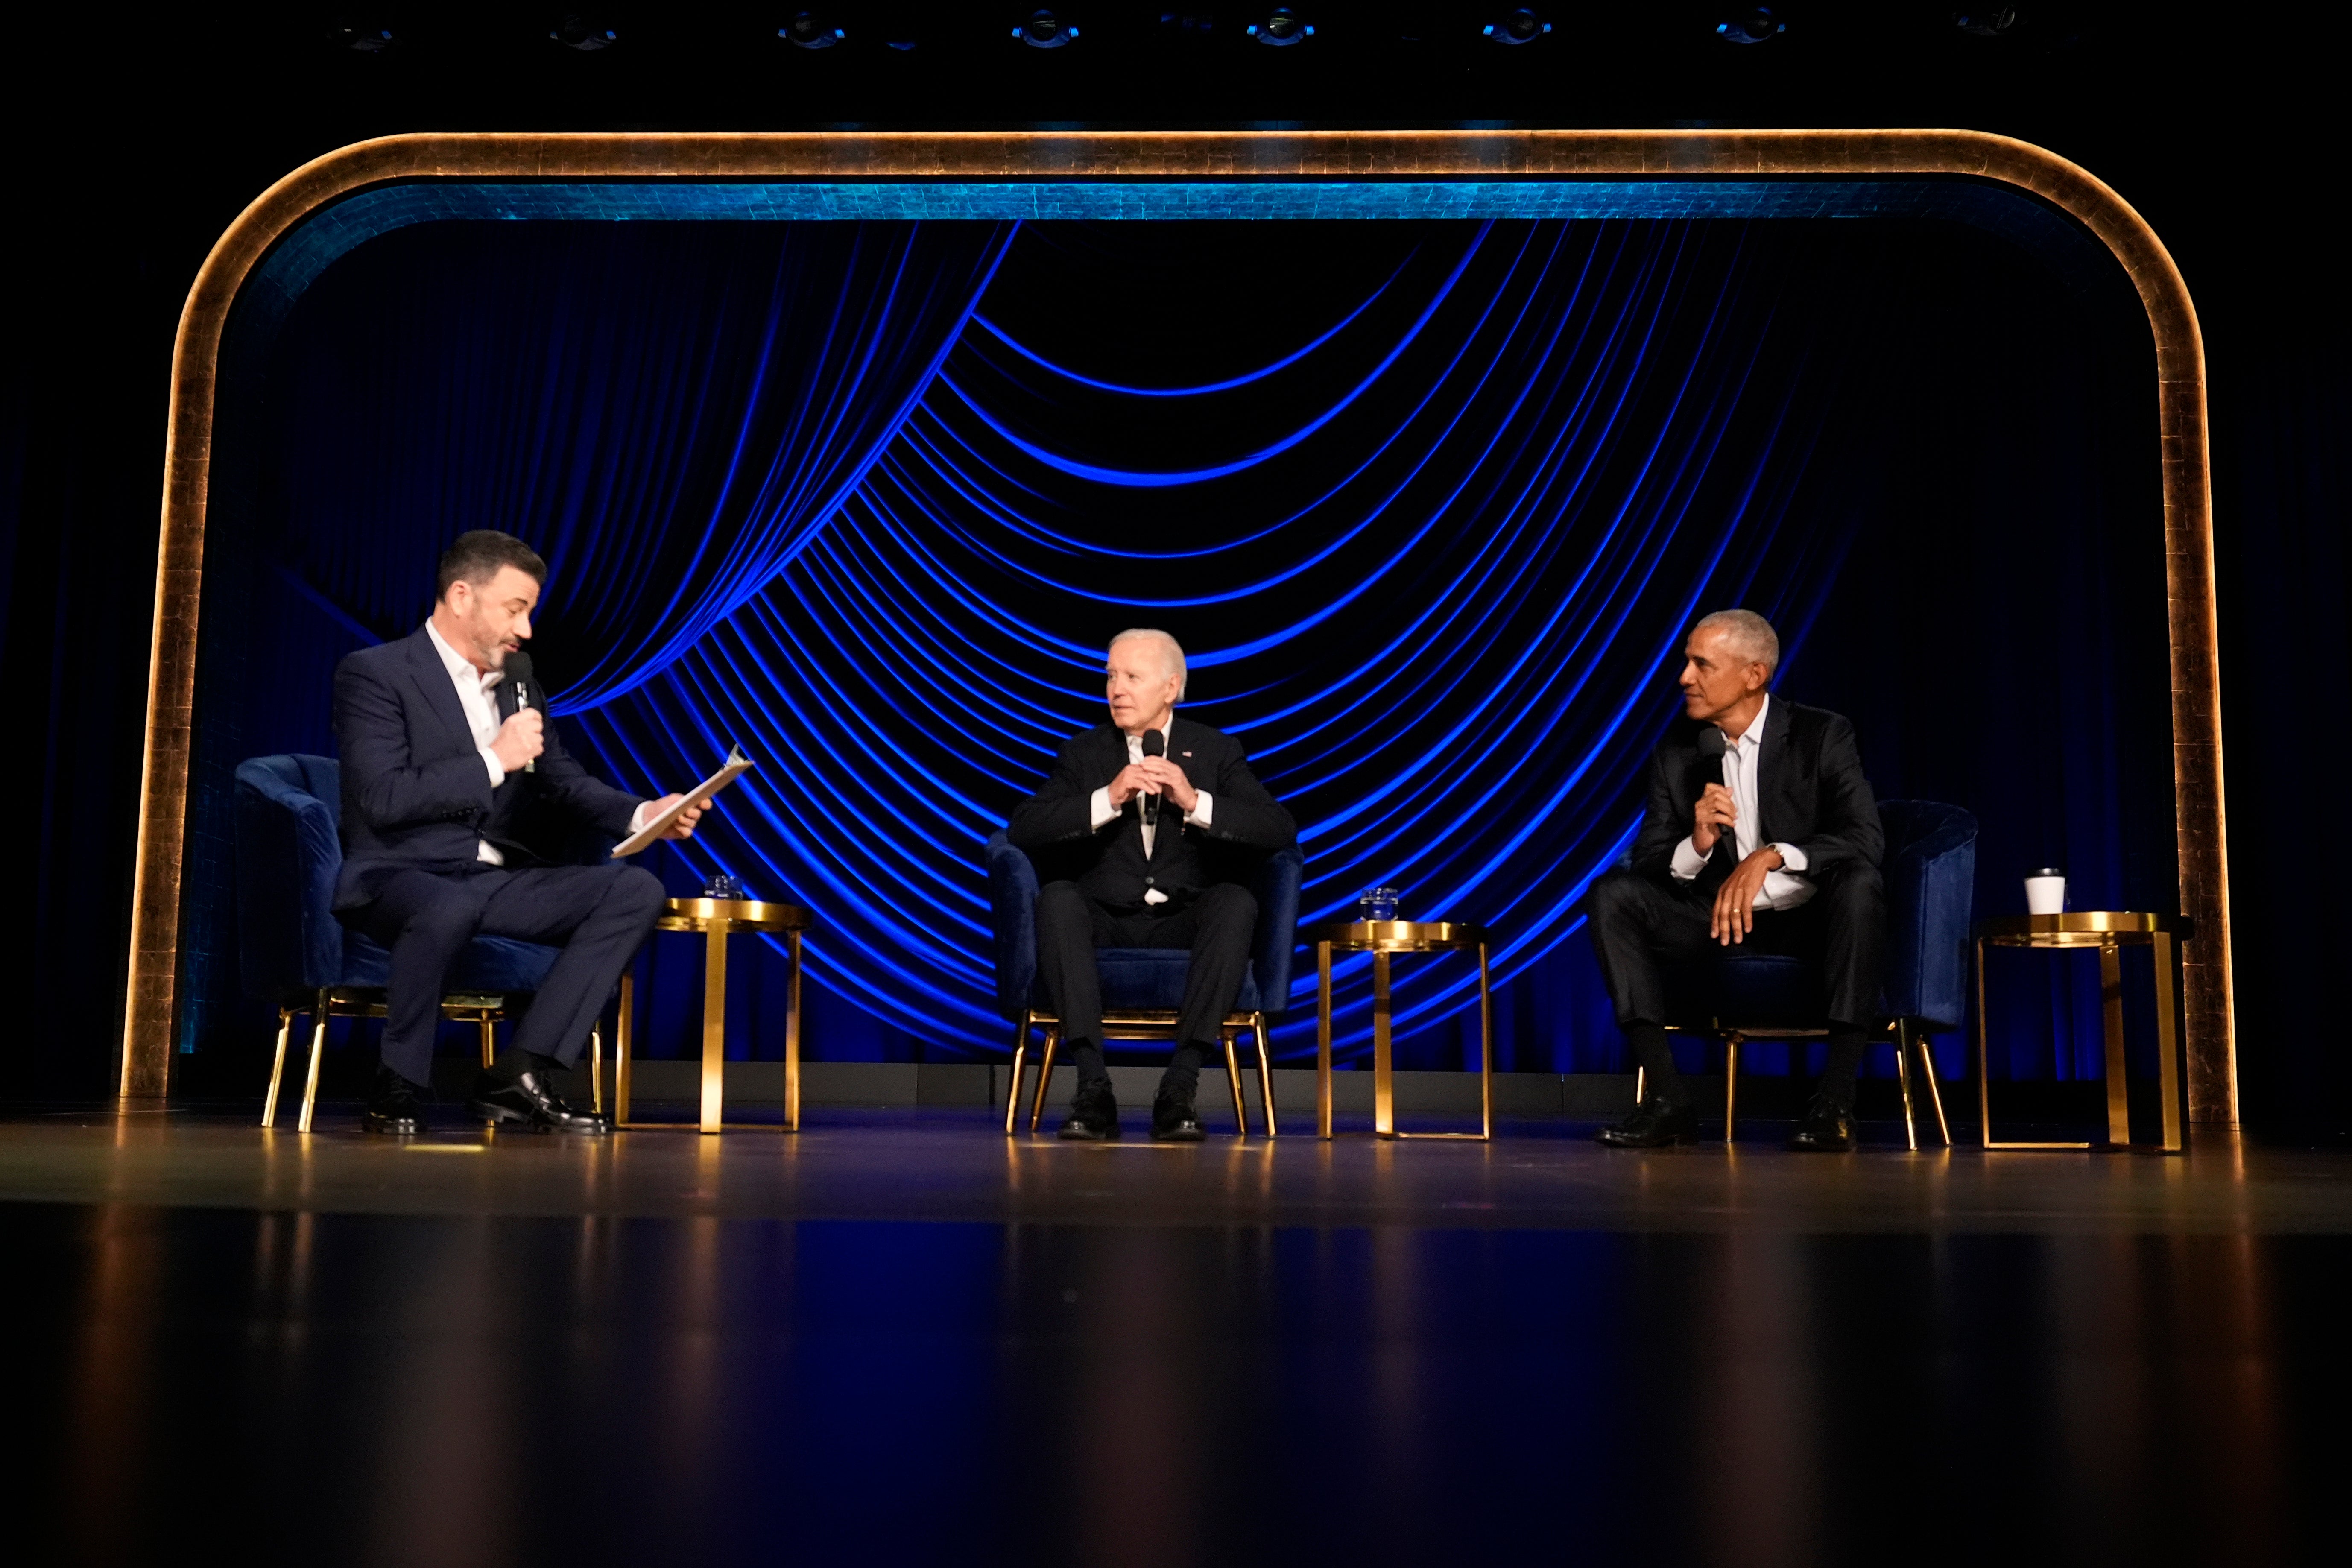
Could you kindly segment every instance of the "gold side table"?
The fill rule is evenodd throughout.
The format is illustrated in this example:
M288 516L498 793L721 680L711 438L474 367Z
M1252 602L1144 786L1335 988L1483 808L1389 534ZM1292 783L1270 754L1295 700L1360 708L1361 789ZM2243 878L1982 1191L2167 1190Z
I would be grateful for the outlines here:
M2121 911L2079 911L2002 917L1979 922L1974 931L1977 985L1976 1044L1982 1146L1989 1150L2087 1150L2093 1143L1995 1141L1990 1121L1985 949L1990 946L2053 949L2095 949L2100 956L2109 1148L2131 1149L2119 947L2142 942L2153 947L2162 1129L2162 1152L2182 1151L2184 1114L2179 1036L2175 1017L2174 963L2177 943L2188 940L2193 928L2187 917Z
M800 1049L803 933L814 925L808 912L797 907L752 900L670 899L655 927L656 931L700 932L706 935L699 1131L709 1135L722 1131L728 938L736 933L784 933L791 963L784 1060L783 1131L797 1131L800 1113ZM678 1125L631 1121L631 1066L634 1026L634 971L621 979L614 1089L615 1125L649 1128Z
M1474 1139L1491 1142L1493 1115L1493 1047L1486 932L1481 928L1462 921L1390 921L1336 923L1310 930L1303 937L1317 947L1318 981L1318 1134L1326 1141L1333 1137L1332 1001L1331 963L1334 952L1370 952L1373 969L1373 1065L1376 1136L1382 1138ZM1395 1127L1391 996L1391 963L1392 954L1475 951L1479 973L1482 1130L1477 1133L1402 1133Z

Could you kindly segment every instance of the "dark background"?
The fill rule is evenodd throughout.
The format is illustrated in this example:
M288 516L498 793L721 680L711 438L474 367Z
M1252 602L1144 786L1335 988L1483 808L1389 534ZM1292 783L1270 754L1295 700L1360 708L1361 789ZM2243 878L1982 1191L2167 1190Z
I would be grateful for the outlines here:
M373 56L337 47L335 7L285 7L235 20L168 13L19 18L8 42L16 289L0 369L0 537L6 563L5 684L18 699L21 763L8 775L31 926L5 1093L100 1090L119 1029L169 351L179 307L207 247L247 201L301 161L362 136L399 131L1106 125L1969 126L2045 144L2105 179L2147 216L2179 262L2206 327L2212 411L2242 1079L2248 1122L2280 1136L2329 1132L2349 1121L2347 1072L2326 1051L2325 973L2328 820L2296 798L2343 769L2346 743L2330 700L2346 660L2342 349L2317 136L2329 38L2305 35L2295 15L2027 6L2002 37L1966 36L1945 6L1788 6L1788 33L1752 49L1721 43L1704 7L1657 6L1612 19L1554 9L1555 33L1522 49L1481 42L1476 8L1352 6L1295 50L1250 46L1225 7L1206 34L1149 6L1079 8L1080 41L1055 52L1022 48L1006 35L1025 9L962 5L907 52L877 42L881 8L841 8L849 42L822 53L787 49L772 35L792 8L686 7L601 13L620 41L588 54L547 40L564 5L344 10L341 19L395 36ZM1994 392L1973 406L1922 411L1919 440L1994 444L2018 406Z

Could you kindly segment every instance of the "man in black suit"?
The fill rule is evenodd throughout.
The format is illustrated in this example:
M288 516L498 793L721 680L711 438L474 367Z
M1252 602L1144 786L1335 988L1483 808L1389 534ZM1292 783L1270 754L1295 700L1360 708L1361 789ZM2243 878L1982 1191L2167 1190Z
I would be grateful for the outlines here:
M561 946L563 950L496 1065L482 1075L467 1104L475 1116L537 1130L602 1134L610 1123L568 1107L554 1089L551 1071L576 1062L603 1004L659 913L664 889L651 872L611 859L593 866L550 864L549 837L562 832L625 837L678 801L675 795L649 803L601 784L568 755L541 713L541 695L507 669L527 637L547 565L519 539L490 530L462 534L439 561L434 614L413 637L350 654L335 671L334 721L341 756L343 864L333 903L338 918L391 950L383 1059L363 1118L370 1131L417 1133L446 969L478 933ZM688 837L705 803L685 812L666 837Z
M1192 953L1173 1056L1152 1107L1152 1136L1166 1141L1198 1142L1203 1135L1193 1106L1199 1068L1214 1049L1246 973L1258 910L1248 881L1263 856L1295 844L1295 821L1252 774L1241 746L1215 730L1173 716L1186 682L1182 650L1164 631L1122 632L1109 647L1106 679L1111 721L1066 742L1045 786L1013 811L1007 837L1041 866L1036 921L1039 973L1078 1076L1076 1095L1060 1137L1097 1141L1118 1137L1118 1110L1104 1060L1097 947L1189 948Z
M1591 935L1618 1019L1647 1079L1647 1095L1627 1121L1601 1131L1601 1141L1617 1147L1653 1147L1690 1139L1696 1125L1688 1090L1675 1068L1664 1026L1666 972L1702 958L1710 943L1804 957L1821 966L1831 1031L1827 1066L1790 1147L1810 1152L1851 1149L1855 1074L1865 1043L1877 1031L1884 928L1881 825L1849 721L1836 714L1771 698L1769 687L1779 658L1778 637L1761 616L1732 609L1705 616L1689 636L1680 683L1686 719L1654 753L1647 773L1645 812L1630 868L1603 876L1591 892ZM1703 753L1698 742L1708 726L1724 737L1719 757Z

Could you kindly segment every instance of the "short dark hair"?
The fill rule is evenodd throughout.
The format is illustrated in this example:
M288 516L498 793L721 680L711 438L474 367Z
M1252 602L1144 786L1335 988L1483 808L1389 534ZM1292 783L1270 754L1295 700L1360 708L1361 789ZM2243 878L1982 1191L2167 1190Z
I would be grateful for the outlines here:
M436 602L446 599L451 587L459 581L479 585L492 581L502 567L512 566L543 584L547 574L546 562L520 539L496 530L474 530L462 534L441 555L436 574Z

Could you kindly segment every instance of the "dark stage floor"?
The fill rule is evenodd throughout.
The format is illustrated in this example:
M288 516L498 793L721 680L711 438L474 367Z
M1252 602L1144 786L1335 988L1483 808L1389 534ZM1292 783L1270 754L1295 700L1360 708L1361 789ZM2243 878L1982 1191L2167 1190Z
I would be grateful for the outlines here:
M449 1133L403 1147L334 1130L307 1139L199 1112L16 1114L0 1122L0 1226L16 1342L12 1530L33 1563L179 1559L476 1563L1352 1563L2342 1560L2352 1158L2204 1142L2187 1158L1932 1152L1800 1159L1765 1140L1635 1155L1600 1150L1563 1122L1515 1124L1496 1145L1218 1139L1196 1149L1006 1142L982 1111L829 1111L802 1134L642 1132L601 1144Z

